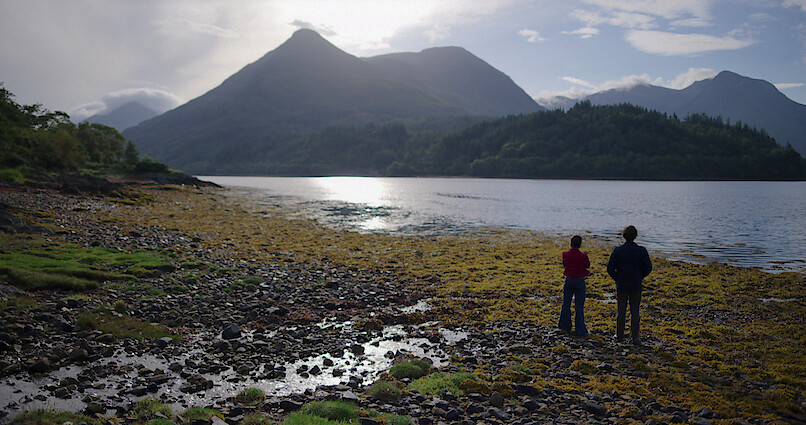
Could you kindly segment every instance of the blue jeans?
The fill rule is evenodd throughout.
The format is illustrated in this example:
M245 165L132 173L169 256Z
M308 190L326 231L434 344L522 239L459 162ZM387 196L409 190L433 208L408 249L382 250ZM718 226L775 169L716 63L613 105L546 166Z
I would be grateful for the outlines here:
M570 332L572 328L571 317L571 301L574 297L574 318L575 334L583 336L588 334L588 330L585 324L584 315L584 305L586 289L586 283L585 278L572 278L566 277L563 292L563 300L558 327L562 330Z

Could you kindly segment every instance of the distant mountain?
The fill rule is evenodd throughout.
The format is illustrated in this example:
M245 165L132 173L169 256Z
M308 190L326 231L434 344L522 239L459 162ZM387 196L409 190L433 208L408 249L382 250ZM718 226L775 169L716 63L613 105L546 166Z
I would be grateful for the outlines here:
M532 112L543 109L508 77L485 62L461 48L430 49L420 53L398 54L362 59L343 52L312 30L298 30L289 40L257 61L248 65L209 92L177 108L125 131L124 135L135 143L139 149L157 159L193 172L207 164L230 160L218 153L235 150L238 146L262 144L266 151L290 134L317 130L336 124L354 124L475 115L494 116Z
M681 119L690 114L704 113L714 117L719 116L734 123L739 121L752 127L763 129L784 146L789 142L800 154L806 154L806 106L792 101L779 91L771 84L763 80L749 78L724 70L712 79L699 81L682 90L676 90L648 85L640 85L627 90L610 90L591 95L586 98L596 105L603 105L629 103L671 114L677 114Z
M159 115L157 112L145 106L138 102L129 102L113 110L106 113L93 115L85 120L87 122L102 124L116 128L118 131L122 131L130 127L132 127L142 122Z

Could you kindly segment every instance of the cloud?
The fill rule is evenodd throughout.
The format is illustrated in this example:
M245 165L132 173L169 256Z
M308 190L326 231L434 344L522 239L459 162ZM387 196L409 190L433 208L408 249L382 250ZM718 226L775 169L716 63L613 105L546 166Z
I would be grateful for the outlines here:
M629 30L625 36L625 40L638 50L647 53L668 56L693 55L714 51L727 50L738 50L756 43L751 39L737 39L729 36L721 37L703 34L683 34L659 31L639 30Z
M689 70L681 74L680 74L670 81L666 82L660 81L655 84L678 90L683 89L689 86L694 82L713 78L716 76L716 72L712 69L708 68L689 68Z
M172 93L163 90L147 88L133 88L113 92L106 95L100 100L80 106L70 113L72 119L77 122L82 121L96 114L103 113L107 113L119 107L131 102L137 102L148 108L153 110L158 113L162 113L178 106L182 103L181 99Z
M310 22L305 21L297 19L290 23L293 26L299 29L309 29L315 31L321 35L327 37L337 36L337 32L330 27L326 25L316 25Z
M792 88L797 88L806 85L806 83L778 83L773 85L779 90L784 90Z
M611 80L598 84L574 77L566 76L561 79L575 85L568 89L559 91L544 91L538 94L537 99L538 103L547 107L555 107L569 103L564 98L579 100L598 92L610 90L627 90L640 85L653 85L678 90L686 88L696 81L712 78L717 74L714 70L707 68L691 68L667 81L660 77L653 79L647 74L625 76L615 80Z
M597 11L576 9L571 12L571 17L581 21L588 27L593 27L605 24L613 26L628 28L648 29L657 28L655 18L646 14L621 11L617 11L607 16Z
M545 41L545 39L541 37L538 31L529 29L523 29L518 32L518 34L526 38L528 42L532 43Z
M179 18L173 19L158 19L151 22L162 34L173 36L189 36L197 34L205 35L220 38L237 38L241 36L235 31L211 24L198 22L187 19Z
M712 2L711 0L677 0L673 1L665 0L584 0L586 3L597 6L602 9L609 12L617 11L652 15L661 17L665 19L679 19L685 16L690 16L705 20L710 19L709 7Z
M571 35L579 35L583 39L587 39L591 38L595 35L599 35L599 31L597 28L589 27L585 27L572 31L563 31L562 34Z
M563 76L562 80L569 82L575 85L579 85L594 89L597 87L597 86L587 81L573 77L567 76Z
M800 7L805 13L806 11L806 0L785 0L783 4L786 7Z
M435 43L447 39L450 35L451 31L451 27L446 25L440 24L436 24L425 30L425 34L428 38L430 43L434 44Z

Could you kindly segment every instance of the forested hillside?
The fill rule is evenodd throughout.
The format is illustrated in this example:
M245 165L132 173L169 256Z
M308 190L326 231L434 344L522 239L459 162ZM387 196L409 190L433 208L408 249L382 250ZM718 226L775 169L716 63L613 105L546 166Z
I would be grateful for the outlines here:
M311 175L351 174L366 175L438 175L534 178L694 179L735 179L768 180L806 179L806 162L793 148L779 146L766 132L738 122L732 123L702 115L692 115L683 119L632 105L593 106L586 101L565 112L561 109L474 123L463 129L445 133L398 123L394 124L331 127L316 133L287 135L271 143L244 143L220 150L213 161L187 163L195 173L228 174Z
M59 173L80 171L85 173L103 175L109 174L126 175L169 171L168 167L147 157L141 158L134 145L128 141L114 128L99 124L82 123L78 125L73 124L64 112L51 112L38 105L21 105L14 102L13 95L0 84L0 180L18 183L40 179L44 173L53 172Z

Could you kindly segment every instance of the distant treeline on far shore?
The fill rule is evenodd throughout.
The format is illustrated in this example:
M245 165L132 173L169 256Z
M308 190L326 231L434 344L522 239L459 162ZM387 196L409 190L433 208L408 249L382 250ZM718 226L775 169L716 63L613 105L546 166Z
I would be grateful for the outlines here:
M567 111L556 110L475 122L445 119L440 122L398 123L333 126L317 132L294 133L222 143L213 155L200 156L198 152L166 152L170 159L155 155L176 167L197 174L310 175L465 176L528 178L623 179L806 180L806 160L790 146L781 146L764 131L740 122L731 123L719 117L692 115L682 118L627 104L611 106L594 106L586 100ZM444 131L446 121L454 129Z

